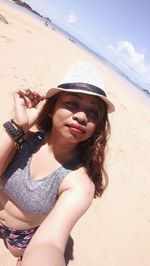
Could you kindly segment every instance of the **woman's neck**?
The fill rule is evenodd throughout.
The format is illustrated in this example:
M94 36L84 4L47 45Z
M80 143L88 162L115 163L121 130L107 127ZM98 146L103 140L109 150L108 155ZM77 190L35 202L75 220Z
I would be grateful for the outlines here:
M49 151L53 154L56 159L61 162L65 162L77 156L78 156L79 153L78 144L70 143L66 143L66 141L61 138L59 138L57 137L50 133L46 137L46 141L49 147Z

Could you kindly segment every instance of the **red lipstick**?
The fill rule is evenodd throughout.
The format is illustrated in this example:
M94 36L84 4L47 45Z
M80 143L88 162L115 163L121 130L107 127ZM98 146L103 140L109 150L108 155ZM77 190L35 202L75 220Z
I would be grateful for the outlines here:
M80 133L85 133L85 127L77 124L68 124L67 126L73 130Z

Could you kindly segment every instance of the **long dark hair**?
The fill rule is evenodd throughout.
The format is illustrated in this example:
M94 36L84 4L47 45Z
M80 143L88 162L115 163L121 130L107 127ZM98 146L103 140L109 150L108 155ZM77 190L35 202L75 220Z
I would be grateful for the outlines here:
M105 155L106 146L108 138L110 134L110 125L107 114L107 107L104 101L100 99L99 98L100 104L100 118L97 124L95 132L93 136L89 139L79 144L80 156L81 154L82 161L81 161L86 170L88 175L93 182L95 186L95 197L100 197L102 194L108 183L108 177L106 171L104 167ZM58 93L53 96L49 98L42 111L37 122L39 129L43 129L49 131L51 130L52 126L52 121L50 117L55 107L58 98L60 94L61 93Z

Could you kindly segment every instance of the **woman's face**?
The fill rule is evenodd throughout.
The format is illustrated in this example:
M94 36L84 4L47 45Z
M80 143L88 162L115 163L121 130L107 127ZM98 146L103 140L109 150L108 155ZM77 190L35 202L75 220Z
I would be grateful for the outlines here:
M61 92L57 100L54 110L52 114L52 132L60 136L73 143L78 143L86 140L90 138L94 133L97 125L100 119L100 101L98 97L92 95L88 95L80 93Z

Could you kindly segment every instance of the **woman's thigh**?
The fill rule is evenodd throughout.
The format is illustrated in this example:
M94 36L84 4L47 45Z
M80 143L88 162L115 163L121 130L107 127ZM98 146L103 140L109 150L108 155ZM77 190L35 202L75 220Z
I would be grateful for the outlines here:
M25 248L20 248L13 246L10 245L7 239L6 241L6 245L8 249L11 253L13 256L18 257L23 256L23 254L25 250Z
M11 253L13 256L18 257L22 256L32 237L37 229L38 228L33 228L25 230L18 230L9 228L1 224L0 225L0 239L1 237L4 241L5 245Z

